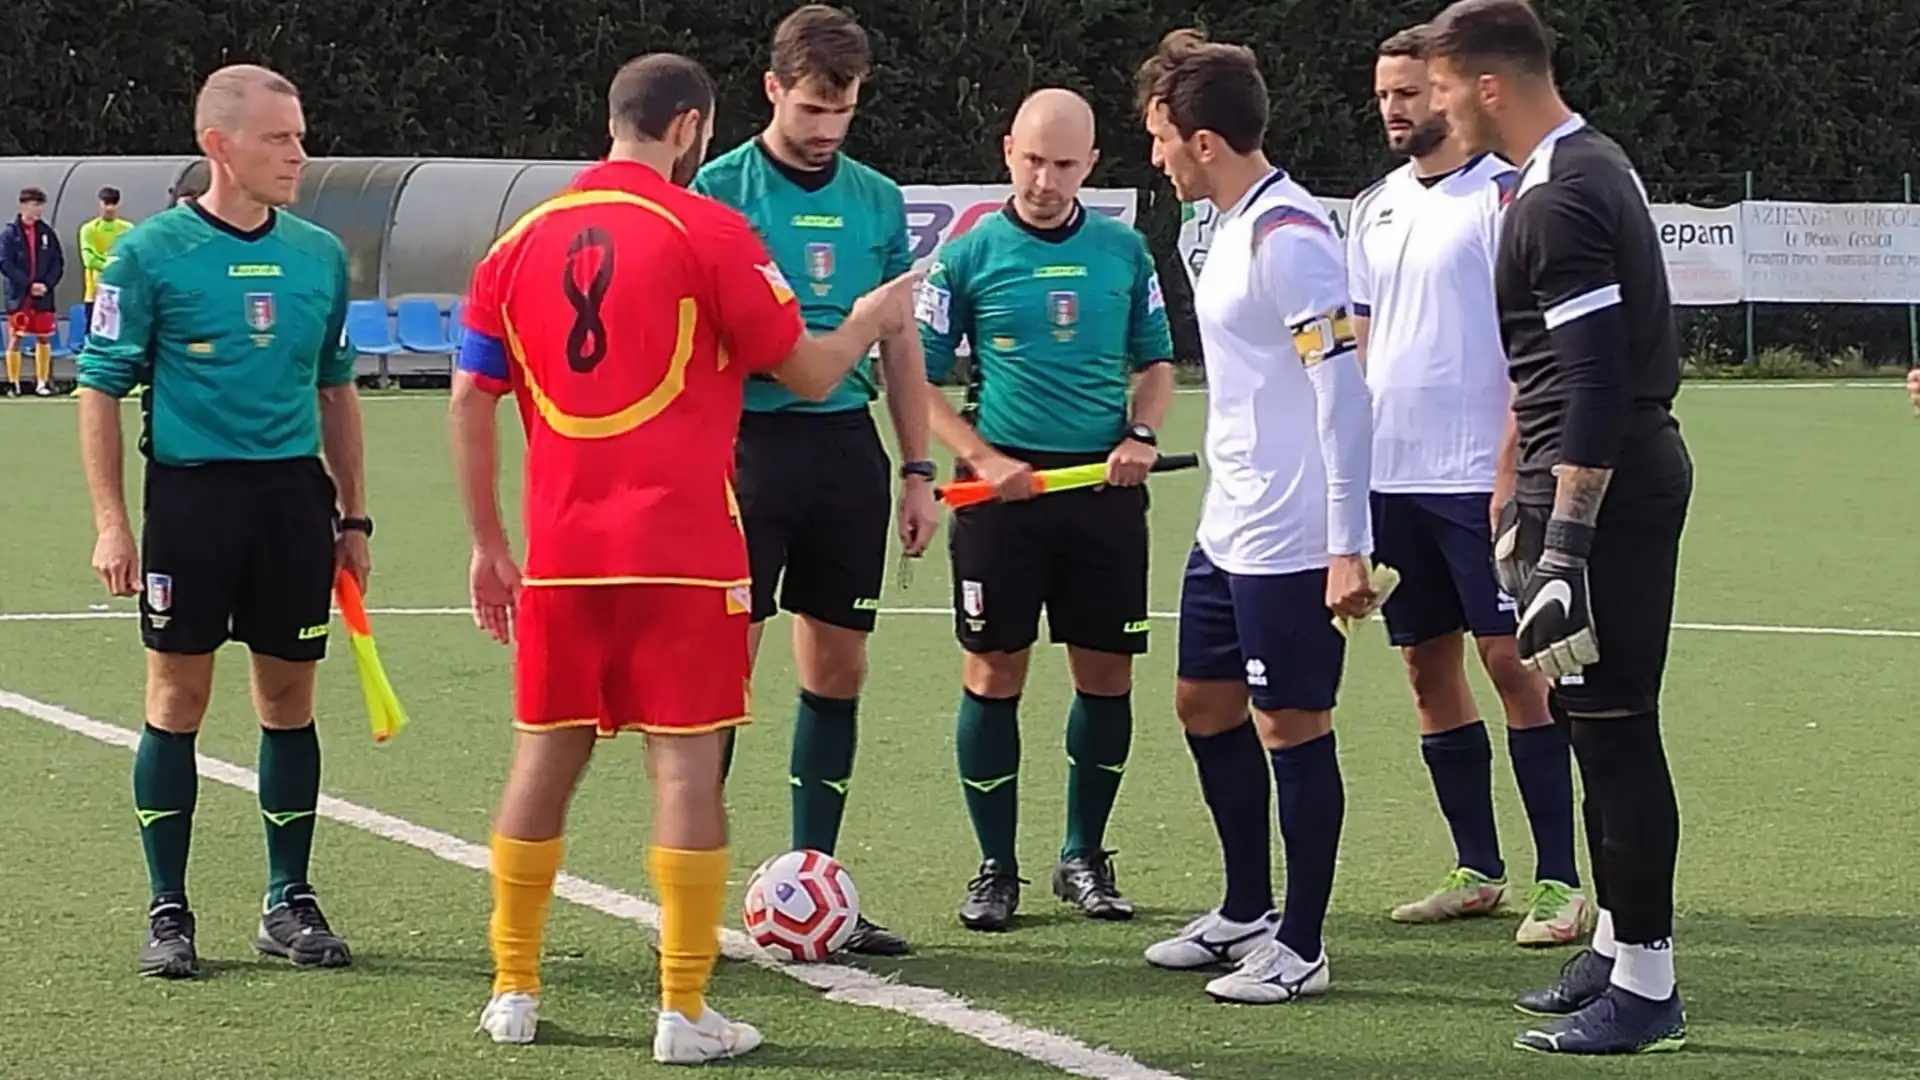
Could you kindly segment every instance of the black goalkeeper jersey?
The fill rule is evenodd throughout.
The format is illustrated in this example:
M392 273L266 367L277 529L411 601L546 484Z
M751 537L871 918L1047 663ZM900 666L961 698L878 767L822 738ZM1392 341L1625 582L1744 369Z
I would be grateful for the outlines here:
M1685 457L1671 409L1679 387L1680 359L1664 258L1643 186L1622 147L1575 116L1550 133L1523 166L1504 214L1495 274L1498 314L1515 391L1514 407L1519 435L1519 498L1530 505L1552 502L1557 463L1614 469L1609 496L1665 486Z

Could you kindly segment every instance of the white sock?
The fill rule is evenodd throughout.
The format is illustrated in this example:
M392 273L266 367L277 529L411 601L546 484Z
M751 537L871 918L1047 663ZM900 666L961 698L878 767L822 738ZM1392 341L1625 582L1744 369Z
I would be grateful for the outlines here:
M1611 984L1652 1001L1665 1001L1674 994L1675 984L1672 938L1644 945L1618 944L1618 957L1611 974Z
M1603 908L1598 910L1595 929L1593 933L1590 946L1595 953L1610 960L1617 956L1618 948L1614 934L1613 918L1610 912Z

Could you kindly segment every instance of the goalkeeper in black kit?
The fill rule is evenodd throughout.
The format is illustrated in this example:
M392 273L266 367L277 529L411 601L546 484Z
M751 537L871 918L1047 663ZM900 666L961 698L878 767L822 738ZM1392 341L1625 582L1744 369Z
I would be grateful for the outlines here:
M1429 61L1435 106L1473 149L1500 152L1521 169L1502 227L1495 271L1497 307L1514 387L1513 410L1519 443L1516 496L1498 515L1494 552L1503 587L1519 599L1518 647L1525 664L1554 681L1550 706L1569 735L1585 786L1583 809L1599 915L1591 949L1568 963L1558 984L1518 997L1521 1010L1548 1018L1514 1040L1519 1048L1557 1054L1615 1054L1677 1049L1685 1043L1685 1022L1673 966L1673 889L1679 825L1677 804L1660 733L1659 700L1671 629L1679 548L1692 488L1692 464L1672 411L1681 369L1664 261L1643 185L1621 147L1568 109L1554 85L1549 32L1526 0L1458 0L1434 20Z

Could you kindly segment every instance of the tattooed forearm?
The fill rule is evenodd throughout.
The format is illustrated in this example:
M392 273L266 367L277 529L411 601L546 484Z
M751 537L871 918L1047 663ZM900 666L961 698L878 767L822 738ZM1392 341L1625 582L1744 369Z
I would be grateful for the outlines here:
M1613 470L1570 465L1555 466L1556 491L1553 509L1553 517L1573 520L1590 526L1595 525Z

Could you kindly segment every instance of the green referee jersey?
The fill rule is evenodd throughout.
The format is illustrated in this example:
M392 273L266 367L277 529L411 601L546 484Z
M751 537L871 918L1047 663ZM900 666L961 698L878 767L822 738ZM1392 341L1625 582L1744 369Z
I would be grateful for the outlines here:
M1128 423L1131 374L1172 357L1170 330L1158 277L1143 237L1127 224L1080 206L1068 224L1043 231L1021 221L1010 205L941 248L917 297L916 309L930 381L943 382L951 370L960 340L969 341L974 364L969 400L976 408L974 422L982 438L999 446L1055 453L1105 453L1122 440Z
M262 228L244 233L190 205L168 209L121 237L101 274L88 339L78 361L79 385L122 398L137 384L148 384L142 450L153 462L184 467L220 461L275 460L317 456L320 451L317 389L352 382L356 357L343 329L349 297L346 249L332 233L290 214L275 212Z
M695 177L692 189L737 209L752 223L797 295L807 328L826 333L840 326L858 297L912 267L904 196L898 185L879 172L842 154L820 171L797 170L776 161L756 137L706 164ZM870 357L846 376L824 402L813 402L797 396L767 376L752 378L746 388L745 407L748 412L842 412L867 406L879 393Z

